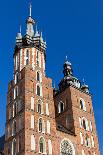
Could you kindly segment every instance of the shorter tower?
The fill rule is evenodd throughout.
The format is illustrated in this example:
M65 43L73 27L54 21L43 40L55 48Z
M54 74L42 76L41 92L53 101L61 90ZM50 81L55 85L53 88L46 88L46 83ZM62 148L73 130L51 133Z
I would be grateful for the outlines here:
M89 87L84 82L82 86L81 83L73 74L72 65L69 61L66 60L63 66L63 72L64 76L62 80L60 81L59 85L59 89L57 90L54 89L54 96L55 110L56 122L57 126L57 130L58 130L68 134L66 135L72 135L72 137L65 136L68 137L74 144L75 150L75 154L71 153L70 155L96 155L100 155L98 141L95 123L93 108L92 103L92 97L89 91ZM61 153L61 155L66 153L68 149L65 146L63 149L63 153ZM75 138L75 142L73 142L74 140ZM67 153L67 154L68 155L70 154Z

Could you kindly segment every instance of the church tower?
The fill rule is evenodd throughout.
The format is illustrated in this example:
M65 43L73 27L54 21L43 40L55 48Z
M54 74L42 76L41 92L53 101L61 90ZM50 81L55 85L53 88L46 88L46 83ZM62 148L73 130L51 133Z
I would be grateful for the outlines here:
M32 7L30 4L30 11L28 19L26 21L27 26L25 35L23 37L21 30L21 26L16 38L16 43L14 51L14 65L13 80L9 82L7 99L6 116L5 142L4 155L45 155L43 154L51 155L100 155L99 150L98 140L97 136L92 103L91 95L89 91L89 87L85 84L81 85L81 83L73 74L72 64L66 59L66 60L63 66L63 72L64 76L59 85L59 89L52 89L52 79L48 78L45 71L46 57L46 43L43 38L42 34L37 30L35 21L32 17Z

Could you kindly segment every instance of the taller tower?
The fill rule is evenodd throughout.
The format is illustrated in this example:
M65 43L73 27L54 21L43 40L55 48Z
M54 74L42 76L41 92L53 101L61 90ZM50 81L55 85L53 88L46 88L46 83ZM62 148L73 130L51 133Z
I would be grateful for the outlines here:
M42 153L46 153L48 151L44 148L44 144L45 145L45 147L47 142L50 147L49 151L50 155L52 151L51 142L51 134L50 127L53 122L55 114L54 112L53 99L52 80L45 76L46 49L46 42L43 40L42 33L40 34L37 29L35 31L34 28L35 24L35 20L32 19L31 14L31 4L30 6L30 13L28 18L26 22L27 27L25 36L22 36L21 32L21 28L20 27L20 31L17 35L16 40L16 44L14 52L14 76L13 80L9 83L8 90L7 112L6 123L5 146L5 155L17 155L15 154L24 155L29 155ZM50 111L48 110L51 109Z
M32 8L30 4L30 11L28 19L26 21L27 26L25 35L22 37L21 28L16 38L16 43L14 51L14 65L13 80L9 82L8 89L6 116L5 144L5 155L45 155L43 154L52 155L100 155L99 150L98 141L93 111L92 104L91 95L89 89L87 85L81 85L81 83L73 74L72 64L66 60L63 66L63 70L64 78L60 81L58 90L52 88L52 80L46 76L45 70L46 56L46 43L42 37L42 33L40 34L36 28L33 28L36 24L31 15L32 13Z

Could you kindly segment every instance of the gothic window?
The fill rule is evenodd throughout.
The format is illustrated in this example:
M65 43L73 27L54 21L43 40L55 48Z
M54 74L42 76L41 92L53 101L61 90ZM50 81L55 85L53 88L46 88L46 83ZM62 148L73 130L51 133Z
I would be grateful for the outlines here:
M39 132L42 132L42 118L40 118L39 121Z
M15 84L17 84L19 80L19 73L17 73L15 74L15 78L14 81L15 79Z
M38 110L38 113L41 114L41 105L42 104L38 103L38 108L37 106Z
M17 85L14 89L14 98L15 100L18 96L18 87Z
M39 143L39 152L41 153L45 153L46 152L46 148L45 141L43 137L41 137Z
M60 155L75 155L74 150L74 148L72 144L67 140L63 140L61 143L61 149L60 147L61 150Z
M64 110L64 104L61 100L58 105L58 113L62 113Z
M83 121L83 127L86 131L86 122L84 118Z
M41 86L37 85L37 95L40 96L40 87Z
M93 131L92 122L90 120L90 131L92 132Z
M85 141L85 145L88 147L90 147L90 139L88 135L86 133Z
M17 104L18 103L14 102L13 107L13 117L15 117L17 113Z
M40 74L41 73L37 72L37 81L40 81Z
M81 97L80 102L80 109L86 111L85 102Z
M30 64L29 63L29 51L27 49L26 54L26 59L25 62L26 60L26 65Z

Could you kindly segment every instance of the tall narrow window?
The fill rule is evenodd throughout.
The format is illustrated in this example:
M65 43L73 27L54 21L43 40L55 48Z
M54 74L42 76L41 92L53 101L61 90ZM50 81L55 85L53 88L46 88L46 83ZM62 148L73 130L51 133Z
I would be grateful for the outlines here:
M86 128L86 122L84 118L83 120L83 126L85 130Z
M39 121L39 132L42 132L42 118L40 118Z
M86 134L85 140L85 144L88 148L89 147L91 146L90 141L90 139L88 135Z
M14 98L15 100L18 96L18 89L17 85L14 89Z
M62 113L64 110L64 104L61 100L58 105L58 113Z
M37 81L41 82L40 81L40 72L37 72Z
M80 109L86 111L85 101L81 98L80 99Z
M29 63L29 51L27 49L26 54L26 59L25 62L26 60L26 65L30 64Z
M45 153L46 151L45 141L43 137L41 137L39 143L39 152L41 153Z
M93 131L92 122L90 120L90 131L92 132Z
M41 114L41 105L42 104L38 103L38 108L37 106L38 110L38 113Z
M41 86L37 85L37 95L40 96L40 87Z

